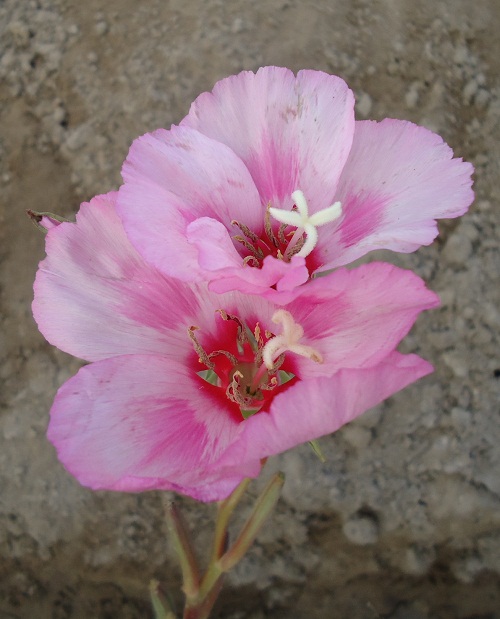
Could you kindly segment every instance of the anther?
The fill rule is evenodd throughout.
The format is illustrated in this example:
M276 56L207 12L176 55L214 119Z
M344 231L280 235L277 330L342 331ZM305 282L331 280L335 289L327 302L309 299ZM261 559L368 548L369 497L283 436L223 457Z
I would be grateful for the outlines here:
M241 223L236 220L232 220L230 224L238 226L245 236L251 240L255 243L257 243L260 241L259 237L244 224Z
M280 242L284 245L286 243L285 232L285 231L288 226L287 224L283 223L281 224L280 225L278 231L278 238Z
M243 345L249 342L246 332L245 325L236 315L228 314L224 309L218 309L217 311L220 315L223 320L228 321L234 321L238 325L237 340L239 344Z
M265 391L270 391L274 389L274 388L278 386L278 381L276 377L274 377L276 376L272 377L268 384L264 385L261 385L261 389Z
M253 245L243 237L238 235L232 238L242 244L243 244L246 249L251 252L256 259L263 259L264 254L261 248Z
M295 255L300 255L300 252L304 246L306 241L302 236L293 246L290 244L285 251L284 258L285 261L289 262L291 258Z
M254 329L254 335L258 348L261 348L263 345L263 340L261 332L260 324L257 322Z
M271 368L267 368L269 369L269 373L273 374L276 373L283 364L285 360L285 355L283 352L274 362Z
M199 357L199 362L203 364L208 368L215 371L215 366L210 359L209 355L205 351L198 341L194 333L194 332L200 328L196 326L190 326L188 329L188 334L193 343L193 346Z
M267 206L265 215L264 220L264 225L266 234L268 238L273 244L277 248L279 245L278 241L275 236L273 232L270 217L272 209L273 210L269 203Z
M246 403L245 399L240 392L240 384L239 379L243 378L243 374L237 370L233 375L231 383L228 386L226 390L226 396L232 401L236 403L242 408Z
M242 260L244 265L249 265L255 267L260 267L260 263L259 263L258 259L251 255L246 257Z
M218 351L214 351L208 355L208 358L211 359L217 356L222 355L229 359L233 365L233 366L237 365L238 361L238 359L231 353L227 351L221 350L216 350Z

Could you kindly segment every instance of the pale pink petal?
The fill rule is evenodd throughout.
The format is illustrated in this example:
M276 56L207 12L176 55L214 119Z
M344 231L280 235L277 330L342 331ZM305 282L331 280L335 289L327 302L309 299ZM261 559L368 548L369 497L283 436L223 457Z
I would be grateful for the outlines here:
M453 152L441 137L424 128L405 121L386 119L381 122L369 121L356 122L354 139L349 157L343 169L335 199L342 203L343 215L333 232L327 234L326 227L319 231L320 240L315 250L317 260L323 265L317 271L325 270L351 262L369 251L382 248L402 252L410 252L431 243L438 232L435 219L457 217L465 212L475 197L471 188L472 165L452 156Z
M411 328L420 312L438 306L440 301L436 294L426 288L423 280L412 272L384 263L370 263L352 270L340 269L325 277L314 280L299 290L301 296L285 307L304 330L304 336L300 343L311 346L321 354L324 363L315 363L304 357L296 358L301 378L330 375L342 368L365 367L375 365L395 348Z
M60 220L57 220L49 216L43 216L40 221L40 226L41 226L47 231L55 227L56 227L62 223Z
M277 67L264 67L254 73L246 71L218 82L211 93L203 93L196 99L182 125L193 127L208 136L229 146L243 161L249 170L264 202L270 201L273 207L292 208L291 194L296 190L302 190L310 206L310 214L331 205L340 174L350 149L354 127L354 101L352 93L342 79L317 71L300 71L296 76L288 69Z
M257 268L244 264L242 259L236 250L225 226L214 219L203 217L190 224L187 229L187 237L189 241L198 251L198 261L206 279L210 282L209 289L215 292L221 293L233 290L249 294L259 294L278 303L286 303L296 296L295 288L306 282L309 277L304 258L296 256L288 263L270 256L265 257L261 268Z
M319 378L297 382L287 390L277 395L271 403L270 412L260 412L245 421L241 438L226 455L224 460L227 464L239 461L261 458L280 453L297 445L331 433L398 391L432 371L432 365L415 355L402 355L397 352L393 352L373 367L360 369L343 369L331 377Z
M186 229L186 235L188 242L198 251L198 263L200 268L206 279L210 280L214 277L213 272L229 269L243 269L243 259L236 249L229 233L225 225L215 219L208 217L200 217L188 225Z
M133 143L122 170L125 183L120 189L118 200L118 209L128 236L140 253L152 264L166 274L189 281L200 280L200 275L196 262L196 252L186 239L186 226L200 217L212 217L222 222L229 230L233 219L237 220L258 232L263 228L263 214L265 209L250 175L242 161L225 145L217 142L188 127L172 127L171 131L161 130L140 137Z
M199 294L181 282L166 277L144 262L127 239L115 210L116 193L94 198L91 202L82 205L76 223L61 223L46 234L47 257L42 261L36 277L33 313L40 329L49 342L68 353L90 361L123 354L159 352L179 356L191 348L185 332L197 310Z
M68 470L84 485L96 489L139 491L155 488L174 490L204 501L218 500L227 496L244 477L258 475L260 462L254 458L225 466L218 461L238 436L240 423L213 393L210 386L181 363L155 356L132 355L100 361L83 368L60 388L52 407L48 436L57 449L59 458Z

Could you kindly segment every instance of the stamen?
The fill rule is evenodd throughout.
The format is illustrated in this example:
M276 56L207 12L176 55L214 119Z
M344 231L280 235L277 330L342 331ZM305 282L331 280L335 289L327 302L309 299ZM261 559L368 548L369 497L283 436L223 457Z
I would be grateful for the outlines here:
M291 242L285 251L284 257L285 261L289 261L295 255L299 254L307 241L302 237L293 246ZM309 237L306 238L309 239Z
M245 236L251 240L255 243L257 243L260 241L259 237L244 224L241 223L235 220L232 220L230 224L238 226Z
M277 387L278 385L278 380L276 377L272 377L268 384L262 385L261 384L261 389L265 391L270 391Z
M193 343L194 348L197 353L199 357L199 362L203 364L208 368L215 371L215 364L212 363L209 356L202 347L193 332L200 329L196 326L192 326L188 328L188 334Z
M209 369L195 372L199 377L214 387L220 388L227 398L238 407L244 419L258 412L273 396L269 393L296 377L291 372L279 370L285 361L285 352L292 352L305 356L317 362L323 361L321 355L311 347L299 344L300 339L304 333L303 328L295 322L291 314L284 310L277 310L272 317L273 322L282 326L282 335L277 335L261 328L260 324L256 321L252 331L245 321L228 313L223 309L217 310L223 320L236 322L237 333L230 329L232 337L236 336L238 351L231 352L221 349L215 350L207 354L195 335L199 327L193 326L186 329L201 362Z
M214 351L208 355L208 358L211 359L217 356L222 355L226 356L231 362L233 366L237 365L238 361L238 360L233 354L223 350L216 350L218 351Z
M283 352L274 362L272 367L270 368L269 369L269 373L273 374L277 372L283 364L285 360L285 355Z
M259 350L262 347L264 342L262 337L261 330L259 322L257 322L254 329L254 336Z
M273 244L276 248L280 247L278 241L274 235L271 223L270 216L272 209L269 203L266 209L264 220L265 231L268 238Z
M256 267L260 267L260 264L257 258L251 255L252 256L248 256L243 259L243 264L246 265L250 264L252 262L251 266Z
M337 202L327 208L321 210L309 216L306 198L301 190L297 190L292 193L292 198L298 210L287 211L271 207L268 207L268 212L278 221L284 224L296 227L297 229L285 253L286 257L289 249L291 250L300 239L304 232L306 235L306 240L301 248L296 255L304 257L308 256L313 250L317 243L318 235L316 228L336 220L341 216L342 212L341 203Z
M238 344L242 346L247 343L249 343L248 337L247 337L245 325L237 316L229 314L223 309L218 309L217 311L220 315L223 320L228 321L230 320L235 322L238 326L237 336L237 340Z
M243 397L240 391L240 384L239 379L243 378L243 374L237 370L233 375L232 381L228 386L226 390L226 396L232 401L236 403L241 407L244 407L247 403L247 399Z
M284 234L286 229L288 226L287 224L283 223L281 223L278 232L278 238L280 242L284 245L286 242L285 234Z
M243 237L238 235L232 238L235 240L243 244L246 249L251 252L256 259L263 259L264 254L261 248L253 245Z
M283 333L270 339L264 346L262 356L263 361L268 370L277 371L275 360L286 352L291 352L308 358L317 363L322 363L323 359L320 353L310 346L303 345L298 343L305 333L302 326L294 321L293 316L286 310L280 309L275 312L272 318L273 322L277 324L282 324Z

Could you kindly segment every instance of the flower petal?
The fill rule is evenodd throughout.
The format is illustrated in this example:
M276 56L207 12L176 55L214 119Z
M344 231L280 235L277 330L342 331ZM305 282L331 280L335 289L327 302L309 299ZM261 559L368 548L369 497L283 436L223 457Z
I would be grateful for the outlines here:
M235 249L227 229L219 222L211 218L201 217L187 226L187 236L190 243L198 249L198 261L206 279L210 282L209 286L210 290L219 293L229 292L233 290L249 294L259 294L278 303L288 303L297 293L293 290L308 280L309 274L303 258L295 255L288 264L271 256L265 257L261 268L255 268L244 264L242 259Z
M128 491L141 491L155 488L174 490L204 501L218 500L227 496L244 477L257 475L260 470L260 461L253 459L225 466L218 463L225 451L238 436L240 424L211 393L210 387L180 363L152 355L131 355L100 361L83 368L60 388L52 407L48 436L56 448L60 459L67 469L84 485L92 488Z
M321 364L313 363L299 356L296 361L302 379L318 376L329 376L342 368L368 367L378 363L397 346L413 325L420 312L439 305L439 299L435 293L427 289L423 280L412 272L384 263L370 263L351 270L340 269L325 277L314 280L299 290L300 295L286 307L293 317L304 329L304 336L299 343L311 346L324 358Z
M231 221L235 219L253 229L262 229L264 208L254 183L246 167L228 147L211 139L188 127L173 127L170 131L160 130L143 136L134 141L123 167L122 173L125 183L120 189L118 200L118 209L128 236L136 248L149 262L168 275L190 281L202 279L198 268L196 251L186 240L186 227L199 217L212 217L231 228Z
M197 249L198 253L198 261L201 271L209 281L213 278L213 273L225 269L243 269L243 261L242 257L235 248L233 242L225 225L215 219L207 217L200 217L188 225L186 229L186 236L189 243Z
M354 139L349 157L343 169L335 199L341 201L343 216L332 234L322 230L316 251L323 270L346 264L375 249L389 249L401 252L412 252L422 245L429 245L438 233L435 219L457 217L465 212L475 197L471 188L472 165L452 156L453 152L441 137L424 128L405 121L386 119L381 122L369 121L356 122Z
M433 368L429 363L415 355L403 355L394 351L374 367L359 369L343 369L331 377L297 382L287 390L276 396L272 402L269 413L264 412L256 414L245 421L244 429L239 442L234 445L224 458L226 464L243 459L248 460L262 458L282 452L304 442L332 433L367 410L408 385L431 372Z
M174 279L168 279L144 262L127 239L120 220L115 211L116 193L95 197L91 202L82 204L76 223L62 223L48 231L46 238L47 257L41 262L36 278L33 312L40 330L49 342L68 353L90 361L123 354L159 352L179 356L191 350L190 345L179 325L189 325L199 306L198 296L192 288Z
M263 67L255 73L246 71L218 82L211 93L203 93L196 99L182 125L195 128L208 136L229 146L243 161L249 170L263 200L279 208L292 206L291 195L298 188L305 194L312 213L331 205L340 174L350 149L354 128L354 101L352 93L342 79L317 71L300 71L295 78L290 70L278 67Z

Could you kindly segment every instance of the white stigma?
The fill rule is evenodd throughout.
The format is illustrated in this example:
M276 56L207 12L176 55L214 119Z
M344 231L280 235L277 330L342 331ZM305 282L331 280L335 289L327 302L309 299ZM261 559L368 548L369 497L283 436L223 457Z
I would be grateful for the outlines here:
M291 314L287 310L280 309L275 312L272 317L272 321L276 324L281 324L283 332L279 335L275 336L268 341L263 348L262 359L266 367L271 371L277 358L284 352L291 352L308 358L317 363L323 363L322 355L312 347L297 343L304 336L304 331L301 325L295 322Z
M332 205L309 216L306 198L301 190L297 190L292 193L292 197L297 208L297 211L287 211L271 207L269 210L270 214L279 222L293 226L304 231L306 235L306 240L303 246L297 254L299 256L306 257L312 252L318 241L318 233L316 228L336 220L341 216L342 212L341 203L337 201Z

